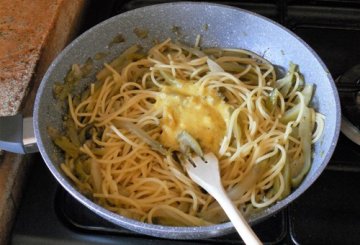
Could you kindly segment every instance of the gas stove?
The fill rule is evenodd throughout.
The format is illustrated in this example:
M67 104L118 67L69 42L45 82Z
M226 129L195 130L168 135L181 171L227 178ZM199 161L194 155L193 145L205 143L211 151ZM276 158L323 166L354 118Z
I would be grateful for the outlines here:
M359 184L360 174L360 146L341 134L334 154L327 167L320 177L305 193L276 215L253 227L261 240L268 244L356 244L360 239L360 206ZM155 244L234 244L243 244L237 234L231 234L226 236L196 241L166 240L138 234L116 226L102 219L80 204L62 189L48 170L40 155L35 154L24 195L11 236L11 244ZM307 42L319 55L328 67L333 77L338 78L339 91L348 71L360 63L360 2L355 0L308 0L304 1L294 0L279 0L267 1L254 0L250 1L222 1L221 3L249 10L265 16L276 21L292 30ZM90 3L82 31L109 17L135 8L168 1L143 1L139 0L121 1L94 1ZM360 73L357 78L351 80L354 91L340 92L343 111L347 121L354 127L351 134L356 134L360 123L357 114L352 110L359 110L358 92Z

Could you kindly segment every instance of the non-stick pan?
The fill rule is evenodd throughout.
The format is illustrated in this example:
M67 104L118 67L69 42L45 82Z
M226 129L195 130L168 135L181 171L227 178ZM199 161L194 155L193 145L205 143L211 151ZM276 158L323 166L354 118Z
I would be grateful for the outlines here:
M90 82L95 80L95 70L99 70L104 62L108 62L118 55L126 48L136 43L147 49L152 46L155 40L162 41L169 37L190 45L194 44L197 35L201 35L201 47L216 47L239 48L250 50L262 56L280 68L286 69L290 62L298 64L306 82L316 84L316 89L313 106L326 117L324 133L321 140L314 147L312 167L301 185L286 198L256 215L249 218L249 223L254 224L274 214L298 197L314 182L326 166L334 150L338 138L340 122L340 108L338 95L332 78L328 70L316 53L303 41L290 31L278 24L268 19L253 13L238 8L206 3L192 3L186 2L155 5L134 10L124 13L107 20L87 31L70 44L53 62L46 73L38 90L34 108L33 120L34 132L38 148L49 169L58 181L68 192L85 206L101 217L115 224L135 231L153 236L178 239L195 239L223 235L234 231L232 224L226 223L203 227L172 227L148 224L130 219L111 212L96 204L81 194L59 168L63 156L51 141L46 129L50 125L57 128L61 128L63 112L62 108L53 96L53 83L62 81L72 64L84 63L88 57L93 57L100 52L111 53L102 60L95 62L95 69L89 77L81 81L79 85L79 91ZM16 143L10 146L2 142L1 148L21 152L26 152L27 148ZM13 136L8 129L3 129L1 133L14 141L22 141L20 131ZM138 36L134 31L134 27L149 33L145 39L143 35ZM112 42L120 33L126 41L120 43ZM2 119L17 122L22 127L19 117Z

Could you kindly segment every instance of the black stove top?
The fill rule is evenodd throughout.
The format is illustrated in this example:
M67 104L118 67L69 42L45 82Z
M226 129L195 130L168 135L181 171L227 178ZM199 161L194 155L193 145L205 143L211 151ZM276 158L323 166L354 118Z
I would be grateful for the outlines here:
M255 231L266 244L356 244L360 239L360 181L360 147L349 140L341 134L334 154L328 166L316 182L301 196L281 212L254 227ZM35 154L28 182L13 231L11 239L11 244L150 244L230 244L243 244L236 233L227 236L197 241L177 241L155 238L142 235L117 227L97 216L76 201L59 186L46 167L39 154ZM247 9L268 17L291 29L301 37L316 51L326 64L334 78L339 76L360 62L360 2L356 0L309 0L239 1L222 1L221 3ZM109 17L131 9L166 1L135 0L129 1L98 1L93 0L90 4L83 31Z

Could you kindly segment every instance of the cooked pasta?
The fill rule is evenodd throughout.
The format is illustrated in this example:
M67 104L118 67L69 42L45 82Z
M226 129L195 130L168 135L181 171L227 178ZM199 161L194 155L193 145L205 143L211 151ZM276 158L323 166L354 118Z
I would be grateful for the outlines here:
M97 74L97 81L93 83L80 95L68 94L69 115L65 119L65 129L63 134L48 129L55 142L65 153L65 160L60 166L65 173L83 193L105 208L121 215L148 223L177 226L203 226L227 221L227 217L214 199L191 180L175 153L190 154L196 142L204 152L214 152L219 159L222 184L235 205L248 216L269 206L284 198L299 185L311 166L311 145L321 137L324 125L324 117L309 106L314 89L313 85L306 84L296 65L290 64L288 73L279 80L274 66L259 56L246 50L213 48L203 49L188 47L169 39L152 47L146 54L137 46L132 46ZM186 148L180 141L181 136L188 140L190 148ZM147 134L135 133L129 127L136 128Z

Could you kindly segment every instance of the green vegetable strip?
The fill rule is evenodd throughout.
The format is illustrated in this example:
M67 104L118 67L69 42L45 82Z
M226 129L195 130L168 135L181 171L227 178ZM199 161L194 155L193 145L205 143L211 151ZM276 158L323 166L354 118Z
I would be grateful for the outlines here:
M67 137L62 135L55 129L51 127L49 127L48 126L47 131L49 135L52 139L55 144L61 149L74 158L77 158L80 152L79 151L77 146L70 141Z
M67 137L63 136L54 139L54 143L64 151L72 157L75 158L77 158L79 154L78 146L77 148Z
M280 118L280 122L286 124L291 121L295 121L297 119L298 115L300 112L300 110L303 105L300 103L290 109L286 111L282 117Z
M279 93L278 89L274 88L269 95L265 103L265 107L269 110L267 111L273 112L275 110L279 96L280 92Z
M84 181L84 182L88 180L89 176L90 175L85 172L85 169L82 162L77 160L75 163L75 174L80 180Z
M275 86L284 97L286 97L290 90L293 84L294 76L295 71L296 73L297 67L295 64L291 63L290 64L288 72L285 77L276 81L275 82Z
M310 109L307 107L305 107L303 116L299 124L299 134L302 138L301 137L301 142L303 154L303 160L304 160L302 169L300 173L296 176L292 178L291 182L293 187L297 187L301 182L302 180L309 170L311 165L311 157L312 127L311 129L312 122L312 118Z
M69 94L71 94L76 84L80 79L89 75L93 68L93 60L89 57L85 63L85 64L81 65L77 64L73 64L71 68L68 72L64 79L64 83L60 83L58 82L54 83L53 91L56 98L62 101L66 99Z
M246 65L241 65L235 62L222 62L224 63L219 63L219 64L225 71L235 73L240 73L244 71L247 67Z
M284 190L280 197L280 199L283 199L289 195L291 191L291 176L289 163L289 159L287 156L286 161L286 162L282 171L282 174L284 178L284 183L285 185Z
M70 140L75 146L80 147L81 145L80 140L78 136L77 130L74 122L70 118L65 121L65 126L67 130L66 131L67 136Z

